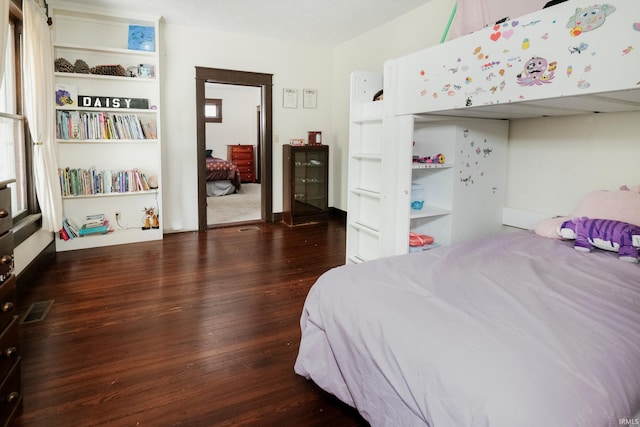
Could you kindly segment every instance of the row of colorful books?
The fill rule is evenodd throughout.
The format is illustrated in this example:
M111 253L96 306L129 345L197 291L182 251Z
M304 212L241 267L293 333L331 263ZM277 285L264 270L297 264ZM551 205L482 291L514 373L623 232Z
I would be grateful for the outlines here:
M77 224L68 218L64 218L59 234L61 239L66 241L79 237L96 234L105 234L113 230L104 214L87 215L81 226L79 228Z
M144 121L135 114L125 114L101 112L90 112L71 110L58 110L56 120L56 138L64 140L119 139L153 139L157 138L156 126L152 121Z
M92 167L88 169L67 167L58 169L58 173L62 196L82 196L102 194L134 192L141 191L147 191L151 189L147 174L137 169L112 171L113 170L105 170L99 171Z

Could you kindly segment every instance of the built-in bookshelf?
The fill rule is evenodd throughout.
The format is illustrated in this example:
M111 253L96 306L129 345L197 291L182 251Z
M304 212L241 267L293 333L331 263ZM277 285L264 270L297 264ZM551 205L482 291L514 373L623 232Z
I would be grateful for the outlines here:
M159 17L134 16L126 11L109 10L70 2L52 0L49 6L53 22L52 29L55 66L56 103L55 116L59 180L65 223L82 224L85 217L98 214L104 216L109 225L108 232L73 237L66 240L58 236L55 247L60 251L162 239L161 127L160 116ZM159 228L144 228L145 215L152 208L158 218Z

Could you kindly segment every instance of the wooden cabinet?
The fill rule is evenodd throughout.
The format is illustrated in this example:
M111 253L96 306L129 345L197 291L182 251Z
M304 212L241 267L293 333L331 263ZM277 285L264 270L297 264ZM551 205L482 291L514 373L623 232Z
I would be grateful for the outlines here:
M21 378L21 367L19 351L19 324L16 303L16 282L14 274L12 221L11 206L11 194L6 182L0 182L0 425L7 426L12 425L22 407Z
M62 179L63 215L70 221L81 227L87 215L104 214L110 225L112 232L65 240L65 235L56 239L56 250L61 251L162 239L162 224L156 229L142 230L144 208L154 208L161 222L163 217L162 212L161 129L160 64L159 55L160 27L158 18L131 15L128 11L100 12L95 9L62 2L56 2L51 5L53 46L56 60L55 82L57 95L55 116L58 166ZM148 37L154 41L148 51L128 43L128 38L135 39L135 27L148 30L141 39Z
M241 181L244 182L256 182L254 147L251 145L227 145L227 159L237 165L240 173Z
M316 146L301 146L283 145L283 222L289 225L295 225L325 219L328 215L328 146L324 145Z

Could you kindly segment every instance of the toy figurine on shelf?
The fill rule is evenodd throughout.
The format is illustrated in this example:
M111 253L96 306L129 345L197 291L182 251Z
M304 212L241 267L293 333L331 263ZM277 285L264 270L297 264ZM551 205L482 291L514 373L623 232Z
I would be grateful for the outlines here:
M145 212L144 217L144 224L142 228L143 230L147 230L151 228L155 229L159 229L159 220L154 208L144 208L143 211Z
M424 157L420 157L418 160L419 163L427 163L444 164L445 162L445 156L439 153L432 156Z

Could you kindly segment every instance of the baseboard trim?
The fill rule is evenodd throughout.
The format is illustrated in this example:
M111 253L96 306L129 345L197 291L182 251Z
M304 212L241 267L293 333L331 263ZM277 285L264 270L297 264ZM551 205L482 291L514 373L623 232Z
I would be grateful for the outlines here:
M336 218L342 221L346 225L347 214L346 212L334 207L328 207L328 213L330 217ZM272 222L282 222L283 217L282 212L272 213Z
M347 218L347 212L334 207L330 207L329 210L329 215L335 218L337 218L341 220L344 224L346 224Z

